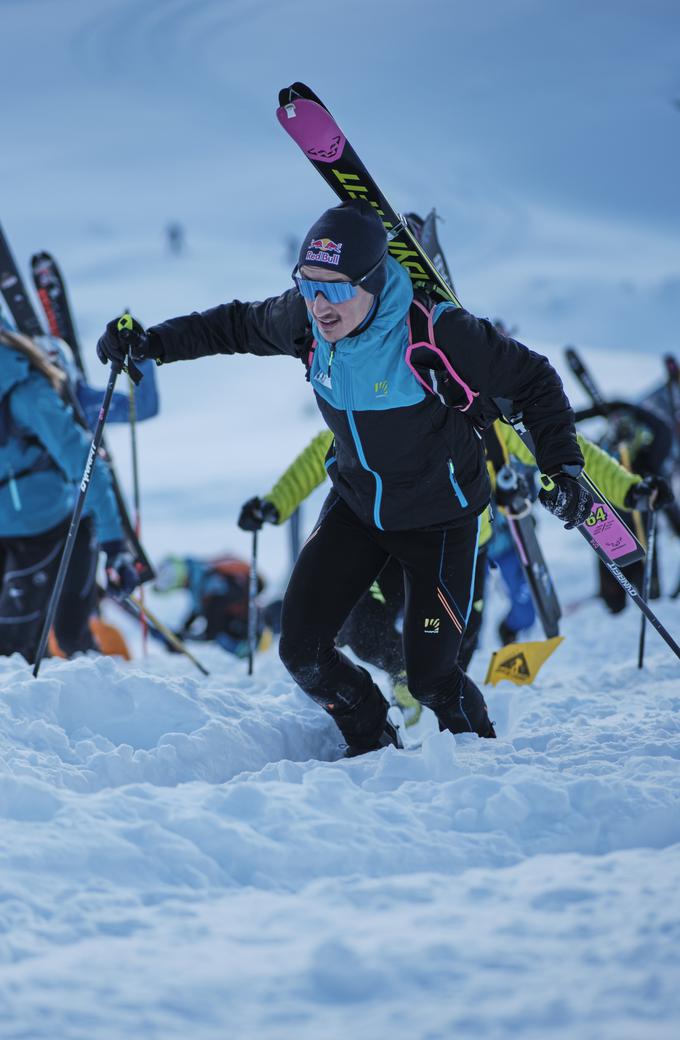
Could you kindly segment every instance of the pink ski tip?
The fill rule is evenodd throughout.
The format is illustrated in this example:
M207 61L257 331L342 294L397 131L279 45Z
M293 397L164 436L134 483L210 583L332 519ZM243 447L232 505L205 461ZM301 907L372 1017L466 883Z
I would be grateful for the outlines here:
M308 99L298 99L277 109L277 118L284 129L312 161L334 163L342 154L347 140L333 118L323 107Z

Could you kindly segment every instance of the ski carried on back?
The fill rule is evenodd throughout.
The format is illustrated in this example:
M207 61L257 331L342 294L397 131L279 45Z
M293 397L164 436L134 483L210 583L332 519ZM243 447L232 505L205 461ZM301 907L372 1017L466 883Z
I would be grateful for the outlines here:
M387 231L389 252L407 270L414 287L426 288L440 299L460 305L451 287L418 242L405 219L397 213L384 196L320 99L303 83L295 83L280 92L277 116L282 126L304 152L317 170L341 200L364 199L375 208Z
M38 318L32 303L28 295L18 267L10 249L9 244L3 230L0 225L0 289L9 310L18 329L25 334L32 337L44 334L44 330Z
M64 340L72 350L77 366L82 375L86 377L82 351L75 327L63 277L57 263L49 253L44 251L31 256L31 268L33 281L45 314L51 334Z
M390 254L406 269L414 289L422 288L439 300L461 306L457 296L418 241L405 219L389 203L325 105L304 83L296 82L280 91L277 117L281 125L341 200L363 199L375 208L386 229ZM606 498L584 471L578 479L594 498L592 513L577 529L608 568L614 577L680 658L680 648L622 573L620 568L645 557L643 547ZM523 424L521 415L513 414L512 402L496 400L497 406L534 455L533 440Z
M405 220L425 252L431 259L436 269L455 293L454 281L450 273L444 253L438 239L436 224L439 219L434 208L433 208L424 220L416 213L405 214Z

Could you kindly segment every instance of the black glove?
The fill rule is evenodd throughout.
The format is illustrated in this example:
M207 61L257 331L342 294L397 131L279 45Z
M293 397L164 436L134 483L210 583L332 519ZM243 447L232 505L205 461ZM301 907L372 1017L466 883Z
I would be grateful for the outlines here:
M138 574L133 557L122 540L115 540L101 545L101 549L106 553L106 570L108 582L107 590L114 595L121 593L125 596L130 595L140 583Z
M675 500L670 484L661 476L648 476L630 488L626 494L623 505L628 509L646 511L650 510L655 511L671 504Z
M260 530L265 522L276 524L279 520L279 513L273 503L266 499L255 496L242 505L238 521L238 525L242 530L254 532Z
M561 472L551 476L554 486L551 490L542 489L539 493L539 499L544 507L559 519L565 521L565 529L569 530L583 523L590 514L594 503L592 495L573 478L565 473Z
M143 328L135 319L131 319L131 328L119 328L122 319L114 319L107 324L105 332L98 341L96 350L99 360L104 364L111 362L123 363L128 355L134 360L140 360L157 357L159 344L155 336L147 334Z

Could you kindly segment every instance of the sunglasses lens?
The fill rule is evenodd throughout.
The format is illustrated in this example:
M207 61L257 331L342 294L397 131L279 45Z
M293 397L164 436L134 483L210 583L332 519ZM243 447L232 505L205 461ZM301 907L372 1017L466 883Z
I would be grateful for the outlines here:
M348 282L328 282L305 279L295 274L295 281L303 298L311 302L316 298L317 293L321 292L328 302L335 303L345 302L353 298L355 294L355 287Z
M321 282L323 283L315 283L323 288L319 289L330 303L337 303L346 302L354 297L356 292L355 287L348 282Z

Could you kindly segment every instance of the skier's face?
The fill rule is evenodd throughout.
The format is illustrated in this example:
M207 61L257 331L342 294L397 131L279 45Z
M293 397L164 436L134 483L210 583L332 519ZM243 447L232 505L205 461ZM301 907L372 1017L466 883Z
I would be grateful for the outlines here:
M313 316L324 339L329 342L335 343L353 331L367 316L375 297L359 286L355 286L355 294L350 300L340 303L330 303L322 293L318 292L313 302L305 301L309 313ZM303 266L299 269L302 277L319 281L351 281L348 277L337 272Z

